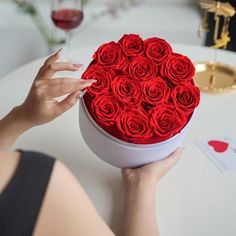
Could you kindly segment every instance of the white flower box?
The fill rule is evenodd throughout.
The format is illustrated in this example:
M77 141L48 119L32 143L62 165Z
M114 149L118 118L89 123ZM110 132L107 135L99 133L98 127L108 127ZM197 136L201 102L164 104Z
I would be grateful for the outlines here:
M192 116L187 125L183 128L181 132L169 139L165 141L159 143L153 144L135 144L126 142L118 139L114 137L101 128L93 119L88 112L83 100L82 98L79 107L79 122L80 128L83 138L88 146L94 153L97 156L104 161L114 166L122 168L135 167L141 166L145 164L166 158L169 155L177 148L181 146L183 141L192 122L194 114Z

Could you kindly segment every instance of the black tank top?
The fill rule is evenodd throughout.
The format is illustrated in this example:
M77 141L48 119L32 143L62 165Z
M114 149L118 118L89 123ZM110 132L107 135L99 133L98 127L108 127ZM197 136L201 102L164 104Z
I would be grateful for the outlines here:
M3 191L0 195L0 236L30 236L32 235L42 203L53 168L55 160L53 158L43 154L35 152L27 152L21 151L21 157L17 168L10 182Z

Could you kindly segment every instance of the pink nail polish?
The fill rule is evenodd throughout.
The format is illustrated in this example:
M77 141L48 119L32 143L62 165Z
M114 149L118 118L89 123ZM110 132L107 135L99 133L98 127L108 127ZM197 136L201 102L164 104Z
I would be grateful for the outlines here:
M64 48L60 48L54 55L55 55L59 54L62 50Z
M73 66L79 67L83 67L83 64L77 63L72 65L75 65Z
M80 94L80 91L76 92L74 95L75 99L79 99L80 97L79 98Z
M73 66L77 69L79 69L83 67L83 64L73 64Z
M83 80L82 83L83 85L87 85L91 84L91 85L96 82L98 81L96 80L91 79L89 80Z
M61 52L63 48L61 48L56 52L59 53Z

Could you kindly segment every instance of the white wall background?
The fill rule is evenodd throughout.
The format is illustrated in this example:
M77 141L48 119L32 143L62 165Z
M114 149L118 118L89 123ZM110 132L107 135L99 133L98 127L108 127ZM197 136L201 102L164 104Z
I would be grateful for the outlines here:
M125 33L139 33L145 38L152 36L156 36L164 38L173 43L195 44L197 45L202 44L203 40L197 37L197 31L200 20L200 16L196 7L189 3L197 2L194 0L146 0L143 4L128 10L124 11L119 14L119 18L114 19L109 16L104 17L91 26L81 32L79 31L76 32L72 41L72 47L77 48L93 46L112 40L117 40ZM48 50L42 38L29 17L18 12L14 4L10 0L6 1L0 0L0 51L2 56L0 58L0 77L8 73L23 64L48 54ZM109 0L101 0L97 1L93 0L85 9L85 22L92 14L100 9L104 9L102 2L106 2ZM53 27L50 17L50 5L48 0L36 1L49 25Z
M145 1L146 3L163 4L179 4L184 3L182 4L191 3L196 3L199 1L197 0L143 0L143 2ZM92 3L105 3L109 1L109 0L95 0L91 0ZM32 1L40 3L48 3L51 1L49 0L30 0ZM0 0L0 2L9 2L12 0ZM111 1L117 1L115 0L110 0Z

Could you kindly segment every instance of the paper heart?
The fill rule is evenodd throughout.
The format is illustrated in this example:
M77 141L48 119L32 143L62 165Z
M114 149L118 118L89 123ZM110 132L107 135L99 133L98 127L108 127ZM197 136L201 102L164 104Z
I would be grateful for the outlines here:
M228 148L229 144L227 142L216 140L210 140L209 142L208 140L208 145L209 145L217 152L221 153L225 152Z

